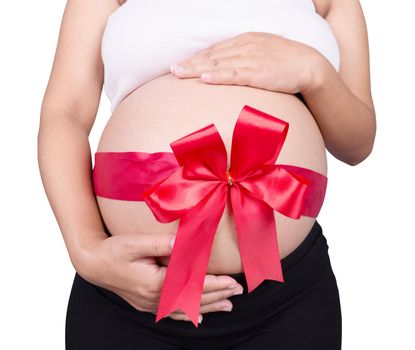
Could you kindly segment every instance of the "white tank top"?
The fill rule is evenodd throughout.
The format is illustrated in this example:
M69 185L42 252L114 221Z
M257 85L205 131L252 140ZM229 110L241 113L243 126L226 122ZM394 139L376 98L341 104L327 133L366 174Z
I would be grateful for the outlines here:
M317 49L334 67L338 72L339 66L339 49L334 35L327 21L317 13L312 0L128 0L109 15L103 35L101 51L104 68L104 90L111 103L111 113L125 97L145 82L170 72L170 66L215 43L245 32L253 31L268 32L301 42Z

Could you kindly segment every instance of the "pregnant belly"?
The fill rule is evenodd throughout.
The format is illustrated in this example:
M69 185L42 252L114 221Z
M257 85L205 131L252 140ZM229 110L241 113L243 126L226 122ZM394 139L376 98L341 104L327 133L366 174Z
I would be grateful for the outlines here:
M163 151L172 152L169 143L214 122L224 142L228 155L229 165L233 129L239 113L244 105L249 105L288 122L289 126L287 137L276 163L296 165L327 175L327 165L325 145L319 129L311 113L299 98L294 95L243 86L225 85L208 85L198 78L190 79L180 79L170 74L166 74L150 81L134 91L119 104L104 129L99 142L97 151L113 152L139 151L148 153ZM115 200L97 196L98 205L105 223L112 235L125 234L176 233L180 220L169 223L161 223L157 221L145 202ZM212 274L238 273L243 271L237 240L237 235L229 204L227 204L218 226L208 264L207 273ZM281 259L287 256L304 240L314 223L315 218L303 216L299 219L292 219L274 211ZM158 259L160 265L167 266L170 257L162 257Z

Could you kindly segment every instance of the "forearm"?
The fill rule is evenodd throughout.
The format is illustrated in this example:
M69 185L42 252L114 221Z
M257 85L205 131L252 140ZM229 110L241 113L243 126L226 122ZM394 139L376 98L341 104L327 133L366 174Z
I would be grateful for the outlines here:
M376 123L375 112L355 95L350 90L344 83L332 65L320 57L316 57L315 71L313 84L301 92L307 105L314 117L322 133L327 148L332 155L350 165L355 165L361 162L371 153L374 142L376 130Z
M91 178L91 154L87 131L73 118L60 111L47 110L42 112L38 136L38 159L40 172L45 191L62 234L71 260L77 271L83 248L92 240L108 237L106 235L93 190Z

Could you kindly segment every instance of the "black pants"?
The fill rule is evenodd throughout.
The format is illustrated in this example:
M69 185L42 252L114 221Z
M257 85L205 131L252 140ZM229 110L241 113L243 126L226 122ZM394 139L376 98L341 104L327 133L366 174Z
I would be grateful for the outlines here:
M155 314L137 310L115 293L91 284L76 273L68 304L66 320L66 350L127 350L155 349L159 350L176 349L207 349L264 350L268 349L283 350L341 350L341 312L338 288L332 269L328 253L328 246L320 225L317 220L307 237L292 253L282 260L285 283L265 279L252 293L247 293L247 287L244 273L231 274L244 288L244 293L228 298L234 304L231 312L222 311L203 314L203 322L196 328L190 321L179 321L166 317L155 323Z

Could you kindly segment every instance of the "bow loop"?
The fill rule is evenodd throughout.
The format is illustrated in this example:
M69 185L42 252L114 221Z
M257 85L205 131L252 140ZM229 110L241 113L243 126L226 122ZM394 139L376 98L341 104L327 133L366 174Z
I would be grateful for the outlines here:
M274 164L279 154L288 133L289 124L284 121L247 105L245 105L240 113L233 132L230 166L234 177L241 180L245 178L260 165L270 164Z
M183 175L186 171L186 167L181 167L174 172L164 180L156 184L143 193L143 199L152 211L154 215L159 222L166 223L174 221L181 217L196 206L218 186L222 183L218 181L207 181L203 179L188 179Z
M188 178L195 178L199 179L204 177L213 179L212 173L218 179L226 180L225 174L227 163L227 155L225 146L219 133L213 123L174 141L170 145L178 162L179 166L187 166L186 174Z
M267 203L271 208L285 215L294 219L300 218L303 208L304 201L307 188L310 183L308 179L298 174L293 173L278 165L263 165L258 168L253 175L240 182L240 185L249 191L250 195Z

